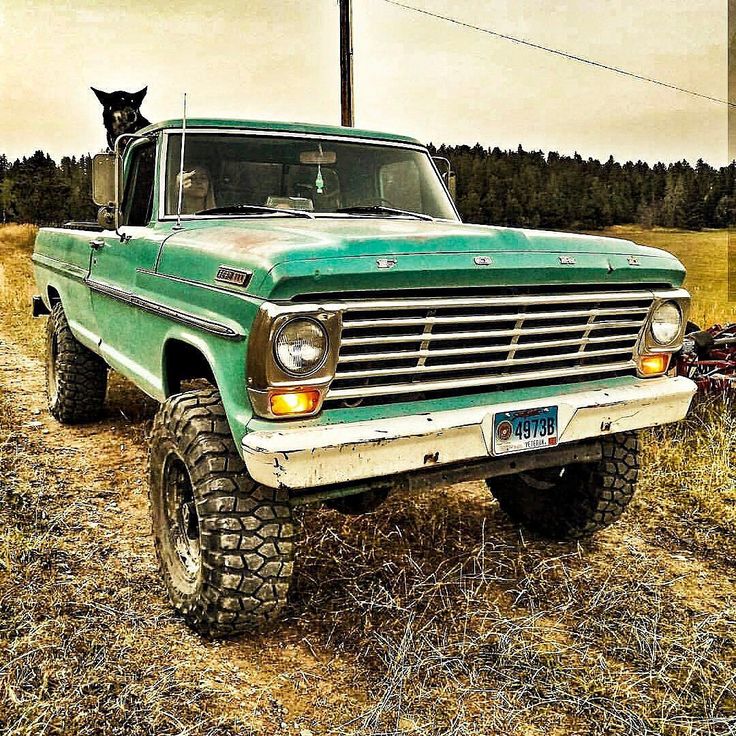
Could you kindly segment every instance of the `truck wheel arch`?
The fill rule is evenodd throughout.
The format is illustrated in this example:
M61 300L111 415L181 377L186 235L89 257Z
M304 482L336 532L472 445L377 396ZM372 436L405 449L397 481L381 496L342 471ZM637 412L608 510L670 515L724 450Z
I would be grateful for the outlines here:
M53 308L53 306L62 301L60 294L54 286L50 285L47 288L47 301L46 305L49 310Z
M217 385L211 361L207 352L200 347L178 337L170 337L164 344L162 359L162 370L164 393L167 398L181 391L181 383L186 380L205 379L216 389Z

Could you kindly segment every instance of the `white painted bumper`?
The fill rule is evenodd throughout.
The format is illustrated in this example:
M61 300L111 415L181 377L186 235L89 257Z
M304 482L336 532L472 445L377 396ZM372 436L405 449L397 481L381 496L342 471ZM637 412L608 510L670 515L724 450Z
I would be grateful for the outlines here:
M243 453L249 473L258 482L268 486L301 489L394 474L424 468L431 465L452 463L491 456L493 415L498 412L558 405L559 444L676 421L686 416L696 385L688 379L663 377L642 380L625 387L583 391L528 401L479 406L463 409L343 424L259 431L247 434L243 440Z

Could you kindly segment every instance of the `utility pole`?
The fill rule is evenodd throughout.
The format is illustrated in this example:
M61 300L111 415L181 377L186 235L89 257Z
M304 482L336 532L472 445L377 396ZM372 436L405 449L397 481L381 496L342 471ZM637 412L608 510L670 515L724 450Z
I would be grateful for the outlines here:
M339 0L340 10L340 66L341 88L341 124L346 127L354 127L353 74L352 16L352 0Z

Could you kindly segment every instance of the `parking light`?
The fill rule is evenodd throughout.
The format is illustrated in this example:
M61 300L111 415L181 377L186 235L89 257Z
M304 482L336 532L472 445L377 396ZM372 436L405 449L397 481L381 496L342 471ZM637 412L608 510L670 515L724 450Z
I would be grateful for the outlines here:
M277 393L271 394L270 399L270 407L273 414L277 416L283 416L307 414L313 413L318 407L320 402L320 392L317 390L307 390L305 391L300 391Z
M638 361L639 365L639 371L642 376L650 376L659 375L665 373L669 365L670 353L658 353L656 354L645 354L640 356Z

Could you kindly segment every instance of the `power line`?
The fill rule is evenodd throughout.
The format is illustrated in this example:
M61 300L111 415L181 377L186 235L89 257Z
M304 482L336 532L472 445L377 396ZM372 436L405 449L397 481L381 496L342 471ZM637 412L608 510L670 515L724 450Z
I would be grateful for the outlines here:
M489 35L560 56L564 58L593 66L636 79L668 88L680 92L732 107L736 107L736 103L714 97L695 91L609 65L532 42L527 40L461 21L457 19L405 4L396 0L383 0L387 3L411 11L455 24L462 27L485 33Z

